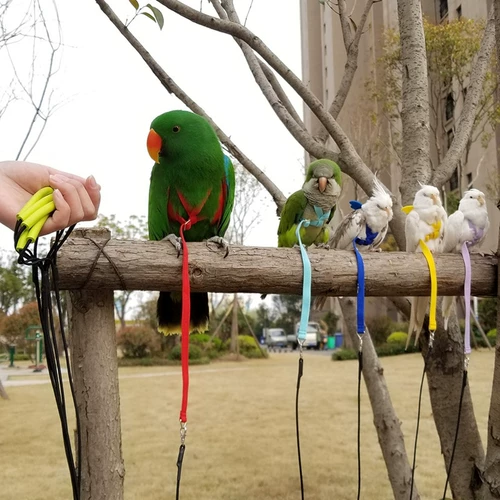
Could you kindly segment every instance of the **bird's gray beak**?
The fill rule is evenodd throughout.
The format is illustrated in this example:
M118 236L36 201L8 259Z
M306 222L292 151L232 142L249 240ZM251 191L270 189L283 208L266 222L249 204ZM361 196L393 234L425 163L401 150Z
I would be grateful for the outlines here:
M327 185L328 179L325 177L319 177L318 182L318 186L320 193L323 193L325 190Z

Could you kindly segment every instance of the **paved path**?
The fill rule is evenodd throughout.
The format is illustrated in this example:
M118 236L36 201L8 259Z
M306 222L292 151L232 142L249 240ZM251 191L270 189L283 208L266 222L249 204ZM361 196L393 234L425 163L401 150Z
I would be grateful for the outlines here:
M33 372L33 369L25 369L7 368L0 365L0 380L5 388L12 387L50 384L50 379L46 368L41 372ZM146 378L168 376L179 376L180 366L179 370L164 372L134 373L136 374L120 374L118 379ZM246 370L250 368L245 367L225 368L191 368L190 372L193 376L197 373L209 373L226 372ZM44 379L38 378L31 380L8 380L12 376L44 376ZM64 375L66 370L62 369Z

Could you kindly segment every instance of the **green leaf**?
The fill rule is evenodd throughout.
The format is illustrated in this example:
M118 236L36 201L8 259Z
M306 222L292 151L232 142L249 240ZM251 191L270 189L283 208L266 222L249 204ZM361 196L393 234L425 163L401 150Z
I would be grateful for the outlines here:
M162 13L159 9L155 7L150 4L147 4L147 6L152 12L157 22L160 29L160 30L163 28L164 24L164 18Z
M139 8L139 5L138 0L129 0L129 1L135 9L136 10L140 9Z
M141 12L141 14L147 17L152 20L152 21L156 23L157 22L155 18L150 14L146 12Z

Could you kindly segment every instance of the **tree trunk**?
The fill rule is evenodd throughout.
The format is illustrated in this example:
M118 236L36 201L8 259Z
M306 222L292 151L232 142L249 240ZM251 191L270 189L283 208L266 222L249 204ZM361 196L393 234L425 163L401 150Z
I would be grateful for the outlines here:
M401 423L395 412L385 380L382 367L376 353L367 329L363 339L363 378L366 385L372 408L375 428L376 428L380 446L383 454L395 500L406 500L410 497L411 469L406 452L403 434L401 430ZM356 309L355 300L351 298L342 298L340 302L348 334L353 344L358 348L359 342L355 327L356 323ZM420 498L414 482L412 499L416 500Z
M484 499L500 499L500 389L500 335L497 335L497 340L495 350L495 359L492 392L489 412L487 449L483 479L485 483ZM496 45L496 50L497 72L499 71L500 57L500 0L495 0L494 5ZM500 332L500 286L497 295L497 332ZM497 102L500 101L500 89L497 88ZM500 162L497 166L497 172L500 173ZM500 234L499 236L499 249L500 247ZM500 135L497 129L497 137Z
M235 292L232 307L232 313L231 332L230 353L236 353L239 357L239 352L238 333L239 335L238 326L238 296Z
M440 309L438 309L438 328L435 334L434 346L428 362L427 375L432 412L439 437L447 471L448 470L454 441L464 369L464 349L461 332L455 314L449 320L448 333L444 331ZM474 413L468 382L464 394L461 412L460 427L450 479L450 486L455 498L462 500L471 500L481 498L478 491L481 486L480 473L484 463L484 452ZM428 350L426 346L428 335L426 339L422 339L424 360Z
M80 418L82 474L81 481L81 500L93 500L97 498L123 499L124 464L122 459L120 409L115 325L114 320L113 292L109 290L97 290L93 291L75 291L70 293L70 325L73 373L77 406Z
M403 131L402 168L402 179L400 189L403 204L411 204L415 193L419 188L419 182L427 183L431 177L430 162L428 85L427 76L427 61L420 0L398 0L398 11L403 71L402 94L402 127Z

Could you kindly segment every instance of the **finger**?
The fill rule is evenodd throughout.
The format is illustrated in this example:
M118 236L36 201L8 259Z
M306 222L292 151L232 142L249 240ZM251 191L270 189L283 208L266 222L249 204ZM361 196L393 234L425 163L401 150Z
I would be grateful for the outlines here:
M57 188L53 193L53 198L55 205L56 209L52 215L52 216L48 218L41 231L40 236L59 230L63 229L70 225L70 216L71 212L70 205L66 201L60 191Z
M91 189L91 194L87 188L87 181L84 181L84 184L77 180L58 175L51 177L51 183L53 180L69 204L71 209L70 223L72 224L84 220L92 220L96 218L97 214L97 209L95 203L92 198L94 198L98 204L100 200L100 187L94 182L90 181Z
M70 209L69 224L70 225L85 219L85 209L84 205L88 205L87 210L90 211L92 204L85 188L80 182L58 174L50 177L51 186L59 190Z
M101 186L98 184L93 176L89 176L85 182L85 186L87 190L89 196L94 208L94 211L91 217L85 220L93 220L97 217L101 199Z

